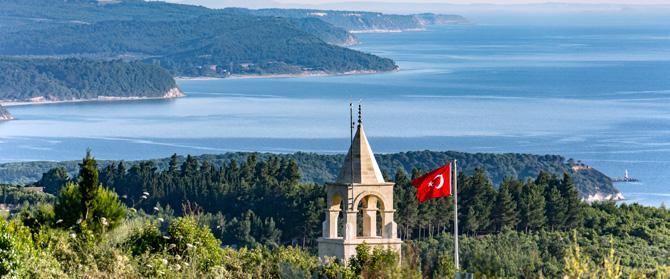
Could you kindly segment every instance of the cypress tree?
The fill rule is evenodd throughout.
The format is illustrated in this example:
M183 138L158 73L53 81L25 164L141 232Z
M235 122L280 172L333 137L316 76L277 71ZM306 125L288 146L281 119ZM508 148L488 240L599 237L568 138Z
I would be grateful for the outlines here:
M81 205L83 212L82 221L86 221L88 219L90 210L92 206L92 203L95 198L97 190L98 190L99 182L97 163L95 159L92 157L90 148L88 149L85 157L79 165L80 169L79 174L79 181L78 185L81 196Z

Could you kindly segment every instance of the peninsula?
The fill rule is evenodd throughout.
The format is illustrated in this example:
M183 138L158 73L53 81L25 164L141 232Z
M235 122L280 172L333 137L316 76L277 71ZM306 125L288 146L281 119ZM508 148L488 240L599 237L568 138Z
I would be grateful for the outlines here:
M165 70L153 65L138 62L108 61L99 61L80 59L34 59L0 58L0 103L8 106L12 105L61 102L86 101L102 101L173 98L184 96L171 75Z

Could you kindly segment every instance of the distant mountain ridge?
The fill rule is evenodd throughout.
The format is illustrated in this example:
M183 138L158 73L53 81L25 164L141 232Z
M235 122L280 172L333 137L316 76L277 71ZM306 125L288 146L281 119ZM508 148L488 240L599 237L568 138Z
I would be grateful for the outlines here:
M468 24L468 20L462 16L456 15L438 14L428 13L405 15L391 14L386 14L374 12L346 11L324 10L298 9L262 9L254 10L238 8L228 8L227 10L262 16L269 16L293 18L317 18L333 25L347 30L351 32L373 32L396 31L422 30L429 26L434 25Z

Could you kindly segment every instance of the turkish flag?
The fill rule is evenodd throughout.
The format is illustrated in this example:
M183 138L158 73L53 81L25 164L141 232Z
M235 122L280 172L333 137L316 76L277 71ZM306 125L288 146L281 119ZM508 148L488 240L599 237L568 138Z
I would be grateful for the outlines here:
M411 181L411 183L417 190L416 196L419 202L422 203L429 199L448 196L451 196L451 162L422 176Z

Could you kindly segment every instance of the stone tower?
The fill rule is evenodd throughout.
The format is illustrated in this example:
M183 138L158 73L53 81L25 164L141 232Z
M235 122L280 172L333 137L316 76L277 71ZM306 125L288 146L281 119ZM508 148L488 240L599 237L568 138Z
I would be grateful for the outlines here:
M383 177L367 139L362 125L360 107L359 105L358 127L339 174L335 182L326 184L327 192L327 206L326 219L323 223L323 234L318 240L319 258L335 257L346 263L355 253L356 246L365 242L372 248L389 248L396 251L400 255L402 242L397 235L397 225L394 221L393 183L384 181ZM361 225L357 220L362 219Z

